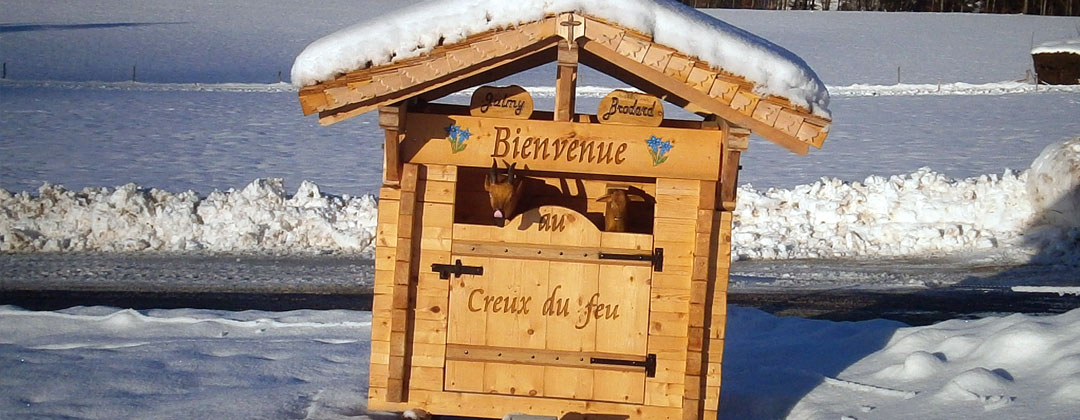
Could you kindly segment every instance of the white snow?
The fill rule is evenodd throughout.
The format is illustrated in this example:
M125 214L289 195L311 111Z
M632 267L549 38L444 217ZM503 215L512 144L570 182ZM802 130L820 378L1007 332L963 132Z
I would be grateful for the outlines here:
M838 418L844 415L859 417L858 410L863 406L875 418L989 418L1062 419L1073 418L1080 407L1080 394L1075 392L1080 381L1080 330L1074 327L1080 319L1080 309L1058 316L1038 317L1015 314L999 318L988 318L974 321L953 320L926 327L902 328L895 331L879 349L835 374L837 380L905 392L897 394L837 385L829 380L809 393L794 406L788 419ZM836 398L846 394L846 402Z
M934 256L965 251L996 250L1019 253L1021 259L1037 257L1044 262L1080 263L1080 159L1080 137L1047 146L1027 172L1017 174L1007 170L1000 176L990 175L960 180L951 179L926 168L906 176L872 176L861 182L845 182L838 179L823 179L813 184L787 189L772 189L762 192L747 186L740 187L735 217L734 252L738 258L761 259Z
M655 41L752 81L757 92L782 97L819 115L828 117L829 96L825 86L801 58L775 44L706 14L672 0L626 0L613 7L607 2L591 0L521 0L510 2L491 0L443 0L423 2L349 27L313 42L298 55L291 70L291 79L297 86L308 86L354 70L385 64L421 55L439 45L459 42L471 35L539 20L549 15L567 12L580 12L607 20L652 36Z
M13 195L0 188L0 252L47 251L141 251L278 252L299 253L370 250L373 239L377 204L373 196L339 197L322 195L317 185L304 181L293 196L287 196L281 179L258 179L240 190L214 191L204 198L191 191L176 194L156 189L144 190L132 183L114 188L85 188L78 192L49 184L43 185L34 196L24 192Z
M1023 293L1050 293L1062 296L1069 295L1080 296L1080 287L1067 287L1045 286L1013 286L1009 289L1014 292Z
M36 312L0 306L0 368L5 374L0 386L0 412L13 418L68 418L91 419L138 418L212 418L219 419L284 418L324 419L365 418L371 313L350 311L236 312L185 309L138 311L99 307L81 307L53 312ZM923 327L908 327L892 321L833 322L777 317L753 309L729 308L721 418L757 419L776 418L806 419L839 418L911 419L915 418L1070 419L1080 407L1080 309L1054 316L1009 315L972 321L954 320Z
M1057 41L1050 41L1042 43L1031 50L1031 54L1054 53L1068 53L1080 55L1080 38L1074 38Z

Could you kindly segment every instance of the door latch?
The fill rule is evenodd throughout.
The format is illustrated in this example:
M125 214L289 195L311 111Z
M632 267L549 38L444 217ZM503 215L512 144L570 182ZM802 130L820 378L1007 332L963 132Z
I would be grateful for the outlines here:
M440 274L440 279L449 279L450 274L453 274L455 278L459 278L462 274L479 275L483 275L483 266L464 266L459 258L454 264L432 264L432 271Z

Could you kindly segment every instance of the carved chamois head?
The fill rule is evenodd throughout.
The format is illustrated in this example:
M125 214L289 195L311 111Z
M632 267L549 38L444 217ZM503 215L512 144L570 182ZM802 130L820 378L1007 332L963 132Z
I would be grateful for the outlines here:
M523 180L515 171L516 163L507 165L506 173L501 175L496 162L493 158L493 166L484 181L484 188L489 194L491 208L497 225L501 227L505 225L505 220L513 217L520 197L523 184Z
M606 203L605 214L605 231L612 232L627 232L629 205L629 201L644 201L644 198L637 195L628 194L626 189L609 189L609 193L598 198L597 201Z

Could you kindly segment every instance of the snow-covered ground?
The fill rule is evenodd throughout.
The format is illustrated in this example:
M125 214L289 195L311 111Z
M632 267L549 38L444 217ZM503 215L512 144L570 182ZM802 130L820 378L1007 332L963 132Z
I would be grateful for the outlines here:
M232 312L184 309L137 311L87 306L54 312L31 312L12 307L0 307L0 410L5 418L152 419L200 418L229 419L331 419L364 418L371 313L350 311ZM1080 405L1080 310L1048 317L1014 315L970 321L956 320L925 327L906 327L900 323L883 320L845 323L776 317L756 310L734 307L730 309L725 348L721 419L832 419L855 418L892 419L1074 419Z

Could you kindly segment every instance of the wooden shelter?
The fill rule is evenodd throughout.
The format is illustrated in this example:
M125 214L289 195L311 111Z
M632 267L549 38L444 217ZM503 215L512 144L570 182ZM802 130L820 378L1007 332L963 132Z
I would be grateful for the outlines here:
M1080 84L1080 53L1064 52L1043 52L1032 54L1038 84L1042 83L1056 85L1075 85Z
M385 136L384 186L380 191L370 370L369 409L395 411L419 407L434 414L491 417L514 413L593 419L715 419L719 401L732 225L739 160L751 132L800 154L823 143L831 122L780 98L755 94L753 83L619 25L579 13L562 13L534 22L475 35L413 58L357 70L302 89L298 95L305 114L318 113L321 123L332 124L375 109ZM517 87L481 87L469 106L435 103L436 99L550 62L557 62L555 109L535 111L528 93ZM484 182L495 160L500 170L513 163L525 178L521 203L502 228L495 224ZM579 62L607 73L646 93L613 91L594 114L575 113L575 87ZM632 194L626 232L605 231L605 203L596 200L616 189ZM698 121L666 119L661 99L704 117Z

